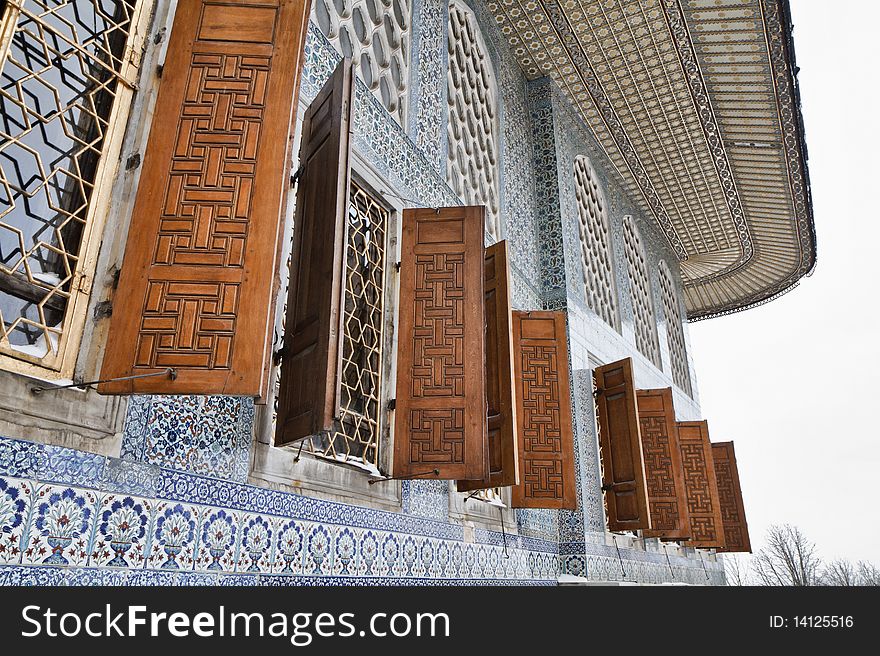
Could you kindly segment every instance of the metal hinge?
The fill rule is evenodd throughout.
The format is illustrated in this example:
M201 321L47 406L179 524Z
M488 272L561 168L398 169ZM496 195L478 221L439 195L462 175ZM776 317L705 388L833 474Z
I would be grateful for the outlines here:
M129 45L126 49L125 57L127 61L133 65L134 67L139 68L141 64L143 55L143 50L140 48L136 48Z
M81 274L77 283L76 288L78 292L86 295L90 294L91 289L92 285L92 279L88 276L84 274Z
M389 411L392 411L396 409L396 398L390 400L389 399L388 406L387 406Z

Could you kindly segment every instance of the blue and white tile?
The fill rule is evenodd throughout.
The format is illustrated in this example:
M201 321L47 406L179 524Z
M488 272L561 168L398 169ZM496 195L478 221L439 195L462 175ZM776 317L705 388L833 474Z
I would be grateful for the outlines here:
M218 577L215 572L173 571L139 570L133 570L128 574L128 586L172 587L185 586L210 586L217 585Z
M198 571L219 572L235 572L238 546L240 542L243 513L223 508L207 508L203 510L202 522L199 532L199 544L196 556L194 569Z
M41 468L36 477L41 480L70 485L85 487L98 488L103 477L106 460L106 456L58 446L46 446L44 459Z
M160 468L155 465L117 458L108 458L100 485L100 489L104 491L148 497L156 497L158 479L160 475Z
M333 574L343 576L358 576L361 565L360 560L360 545L363 532L359 529L347 527L338 527L335 533L333 555Z
M306 574L318 576L332 574L333 568L333 548L335 536L338 527L316 523L309 525L306 539L305 562L304 570Z
M307 536L305 524L299 520L282 518L277 518L275 523L274 542L274 554L271 569L272 574L285 574L296 575L302 573L307 545Z
M9 477L0 477L0 564L16 564L21 561L22 553L22 542L29 518L30 486L28 482Z
M89 565L93 567L110 567L143 568L148 557L147 546L154 502L148 499L120 494L107 494L101 498L95 520L97 527L92 555Z
M358 564L359 568L358 573L364 576L376 576L381 567L381 540L382 534L372 530L367 530L362 532L361 539L358 546L359 552Z
M201 525L201 507L172 501L160 501L156 505L150 525L148 561L146 565L148 568L175 571L179 570L188 571L193 569Z
M401 554L401 543L400 538L397 534L391 533L385 533L380 542L380 576L401 576L405 573L405 568Z
M97 508L97 496L93 491L60 485L37 485L33 491L31 499L32 510L26 545L22 557L22 564L56 565L63 566L85 566L91 553Z
M241 535L236 571L244 573L268 573L272 571L272 564L276 525L275 518L262 515L248 514L243 517L240 525Z
M420 546L421 538L409 535L407 536L402 536L401 545L401 557L404 568L403 576L410 577L421 576Z
M42 469L45 458L45 445L38 443L4 438L0 438L0 475L22 478L36 477Z
M129 582L130 570L126 569L103 569L70 567L63 569L63 584L69 586L126 586Z

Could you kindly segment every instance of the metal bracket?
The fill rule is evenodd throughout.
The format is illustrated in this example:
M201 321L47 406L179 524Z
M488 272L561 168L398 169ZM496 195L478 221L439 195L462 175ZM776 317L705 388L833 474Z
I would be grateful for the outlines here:
M30 392L36 396L46 391L50 391L73 388L89 388L94 385L105 383L130 380L153 377L166 376L173 381L177 379L178 375L176 370L172 368L168 368L163 371L150 373L99 380L83 382L75 382L70 384L47 387L39 386L30 388Z
M301 165L294 174L290 177L290 185L291 187L295 186L302 177L305 171L305 165Z
M368 484L371 485L382 482L397 480L407 480L432 476L439 476L439 469L434 469L428 472L406 475L408 476L387 477L368 480Z

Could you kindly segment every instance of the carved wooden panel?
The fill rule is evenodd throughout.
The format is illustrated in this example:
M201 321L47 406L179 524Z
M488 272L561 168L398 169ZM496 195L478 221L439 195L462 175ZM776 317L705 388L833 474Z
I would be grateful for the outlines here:
M481 481L458 481L457 486L458 491L467 491L514 485L519 484L518 447L514 393L512 328L507 241L501 241L485 249L484 272L484 292L486 319L486 378L488 410L487 415L488 441L487 445L489 478Z
M299 159L302 172L297 192L294 238L291 252L288 297L276 425L276 444L282 445L331 429L335 418L339 417L341 364L340 343L343 315L342 304L345 275L344 251L346 240L350 171L350 135L353 106L353 76L350 60L344 59L306 110L303 120Z
M512 507L528 508L575 509L577 505L574 463L574 450L569 375L569 367L565 313L559 312L533 311L529 312L513 311L514 374L516 385L516 408L519 439L520 483L512 489Z
M721 515L724 531L725 545L722 551L731 552L751 552L750 538L748 529L733 442L712 443L712 451L715 470Z
M266 385L280 237L289 174L292 113L296 103L306 24L310 8L308 0L269 0L259 3L232 4L208 0L191 0L178 6L142 171L119 286L113 301L113 316L102 374L102 379L149 373L169 367L177 369L177 379L150 378L102 384L102 393L179 393L264 395Z
M597 395L596 400L602 475L602 487L609 531L648 529L652 527L647 497L647 491L635 387L631 359L626 359L598 367L594 371Z
M679 441L688 512L690 520L690 539L687 544L696 547L724 547L724 539L715 470L708 433L707 421L678 422Z
M648 496L648 503L652 527L643 531L643 536L679 539L688 538L690 529L675 417L671 388L651 390L641 390L637 391L639 420Z
M487 477L484 282L484 248L485 207L480 206L404 210L400 273L400 306L397 367L397 386L393 472L396 477L421 477L441 479L483 479Z

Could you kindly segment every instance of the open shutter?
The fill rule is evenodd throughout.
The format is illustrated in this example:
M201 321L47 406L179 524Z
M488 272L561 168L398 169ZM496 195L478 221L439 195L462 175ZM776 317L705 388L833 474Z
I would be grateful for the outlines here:
M397 363L397 383L393 475L402 478L414 477L436 479L485 479L487 475L486 436L484 267L484 244L485 206L469 206L434 209L410 209L403 212L400 277L400 306Z
M574 462L574 452L565 313L561 312L535 311L529 312L513 311L513 336L516 412L519 440L520 484L512 488L512 506L519 508L575 509L577 505Z
M597 391L597 409L602 469L602 483L609 531L620 531L652 528L649 510L635 389L631 358L598 367L594 372Z
M488 413L487 419L488 441L488 479L481 481L460 480L456 483L458 491L466 491L515 485L519 482L513 371L513 352L507 242L501 241L485 249L484 272L484 291L486 322L486 378Z
M712 451L719 497L719 501L724 532L725 544L723 551L730 552L751 552L750 538L745 513L733 442L712 443Z
M341 301L344 291L344 261L350 174L350 130L353 107L353 75L350 60L343 60L305 112L299 156L301 171L298 188L284 339L281 363L281 382L278 398L276 444L283 445L332 428L332 422L338 415L341 358L339 354L342 316Z
M694 422L678 422L679 441L687 504L687 508L690 521L690 539L686 545L696 547L724 547L723 531L714 463L709 438L707 421Z
M101 377L107 379L176 370L176 380L159 376L100 384L100 393L183 393L264 396L266 388L279 248L289 176L291 130L310 4L307 0L269 0L258 4L189 0L178 5L140 180L119 285L114 296L110 330Z
M690 530L678 440L678 436L671 388L650 390L641 390L637 392L639 420L648 496L648 502L652 528L643 530L643 536L676 539L688 538Z

